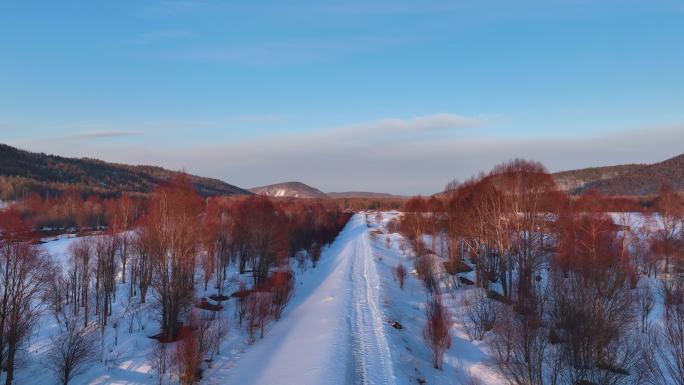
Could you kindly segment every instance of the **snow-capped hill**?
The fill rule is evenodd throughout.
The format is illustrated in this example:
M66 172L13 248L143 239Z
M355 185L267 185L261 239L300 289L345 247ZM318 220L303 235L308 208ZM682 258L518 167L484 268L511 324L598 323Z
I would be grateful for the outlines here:
M327 195L321 191L317 189L300 182L285 182L281 183L251 188L250 187L249 191L259 195L263 195L271 197L311 198L327 198Z

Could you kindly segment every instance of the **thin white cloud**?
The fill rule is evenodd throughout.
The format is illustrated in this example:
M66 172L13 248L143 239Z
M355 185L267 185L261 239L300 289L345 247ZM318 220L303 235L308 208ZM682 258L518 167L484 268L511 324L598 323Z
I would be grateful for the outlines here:
M344 134L355 133L388 134L417 133L421 133L435 131L478 127L484 124L480 118L469 117L448 113L433 114L435 115L422 116L406 119L382 119L374 121L331 130L330 133Z
M602 165L661 161L684 152L684 124L665 127L652 127L581 137L504 138L487 136L486 132L474 130L467 135L431 135L436 132L458 133L482 123L481 119L466 118L453 114L438 114L406 119L385 119L306 134L294 133L216 145L199 145L170 148L140 141L136 145L94 140L89 146L74 147L62 142L45 143L27 149L57 153L62 155L98 157L110 161L159 165L171 169L185 168L188 172L222 179L230 183L245 187L269 184L286 180L307 180L323 191L361 190L409 194L438 192L450 179L457 178L462 180L510 159L520 157L541 161L552 171Z
M85 131L69 134L54 137L53 139L60 140L82 140L99 139L103 139L123 137L136 136L141 135L141 132L131 131L109 130L95 130L93 131Z
M510 159L520 157L542 161L551 171L603 165L660 161L683 152L684 130L683 126L652 128L579 138L502 139L477 137L471 138L429 138L425 140L407 139L387 144L375 141L350 143L322 135L315 140L303 141L296 135L237 144L156 152L155 156L156 163L176 168L184 167L189 171L217 177L242 186L257 186L287 180L306 179L323 191L362 190L409 194L421 193L426 194L440 191L449 180L457 178L462 180Z

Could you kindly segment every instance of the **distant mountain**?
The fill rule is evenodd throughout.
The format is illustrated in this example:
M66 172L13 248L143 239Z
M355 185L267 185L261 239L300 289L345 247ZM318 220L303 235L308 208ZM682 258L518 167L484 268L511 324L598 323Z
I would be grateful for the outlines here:
M44 193L53 193L70 189L76 189L84 193L92 194L113 195L123 192L138 193L151 193L156 185L165 181L179 172L153 166L138 166L105 162L100 160L85 158L76 159L25 151L0 143L0 199L12 199L32 191ZM237 195L252 194L245 190L216 179L188 175L201 196Z
M251 192L259 195L263 195L271 197L281 197L304 198L327 198L327 195L321 191L317 189L300 182L292 181L290 182L286 182L251 188L248 190Z
M639 196L657 194L662 182L668 182L675 190L684 191L684 154L663 161L652 164L637 164L605 167L561 172L553 175L559 185L572 194L580 194L592 189L596 189L606 195L619 196Z
M260 195L265 195L271 197L313 198L323 199L326 198L364 198L368 199L401 198L405 197L385 193L365 192L359 191L337 192L324 193L320 190L300 182L292 181L251 188L248 191Z
M350 191L346 192L330 192L326 195L331 198L358 198L381 199L396 199L407 198L402 196L385 193L368 192L356 191Z
M561 190L572 192L579 189L587 189L600 181L620 176L637 169L647 166L646 164L629 164L625 165L621 165L589 168L559 172L552 175L556 183Z

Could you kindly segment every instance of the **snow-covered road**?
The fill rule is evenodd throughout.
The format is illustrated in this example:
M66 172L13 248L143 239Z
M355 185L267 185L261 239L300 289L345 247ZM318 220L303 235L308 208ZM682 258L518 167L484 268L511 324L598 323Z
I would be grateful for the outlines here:
M357 384L395 384L389 347L386 337L386 324L383 319L380 308L379 278L375 265L364 214L356 214L324 255L318 267L297 284L296 294L280 321L275 323L264 340L259 340L234 362L219 362L217 368L208 373L207 384L235 383L243 385L272 384L292 385Z
M352 304L350 321L352 337L352 364L354 369L351 384L394 384L394 378L389 346L385 335L383 317L380 309L379 278L373 258L373 253L369 241L369 237L362 215L357 215L356 219L361 218L360 225L363 229L360 235L354 239L354 253L349 259L351 266L349 270L349 281L352 285Z

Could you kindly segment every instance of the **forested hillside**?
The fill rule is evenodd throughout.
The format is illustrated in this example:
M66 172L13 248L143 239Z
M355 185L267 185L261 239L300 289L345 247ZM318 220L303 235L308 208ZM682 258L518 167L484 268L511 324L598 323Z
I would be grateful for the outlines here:
M649 164L632 164L572 170L554 173L553 178L560 189L574 195L578 195L594 189L604 194L614 196L637 196L656 195L662 183L667 183L677 191L684 191L684 154L657 163Z
M559 189L564 191L573 192L579 189L586 189L600 181L617 177L646 166L646 164L629 164L625 165L608 166L600 167L595 167L573 170L564 171L552 174Z
M152 166L137 166L104 162L100 160L83 158L78 159L25 151L0 143L0 199L11 200L27 195L32 192L37 192L43 195L52 195L68 190L77 190L85 195L92 194L107 196L115 196L123 192L132 193L150 193L160 183L168 180L179 172ZM189 175L190 180L201 196L214 196L239 194L244 195L252 193L219 180L192 175Z
M599 181L590 187L599 191L607 195L652 195L657 194L662 183L668 183L675 190L680 192L684 190L684 154L679 156L657 163L638 168L633 169L619 176ZM588 190L588 186L577 190L580 193Z

